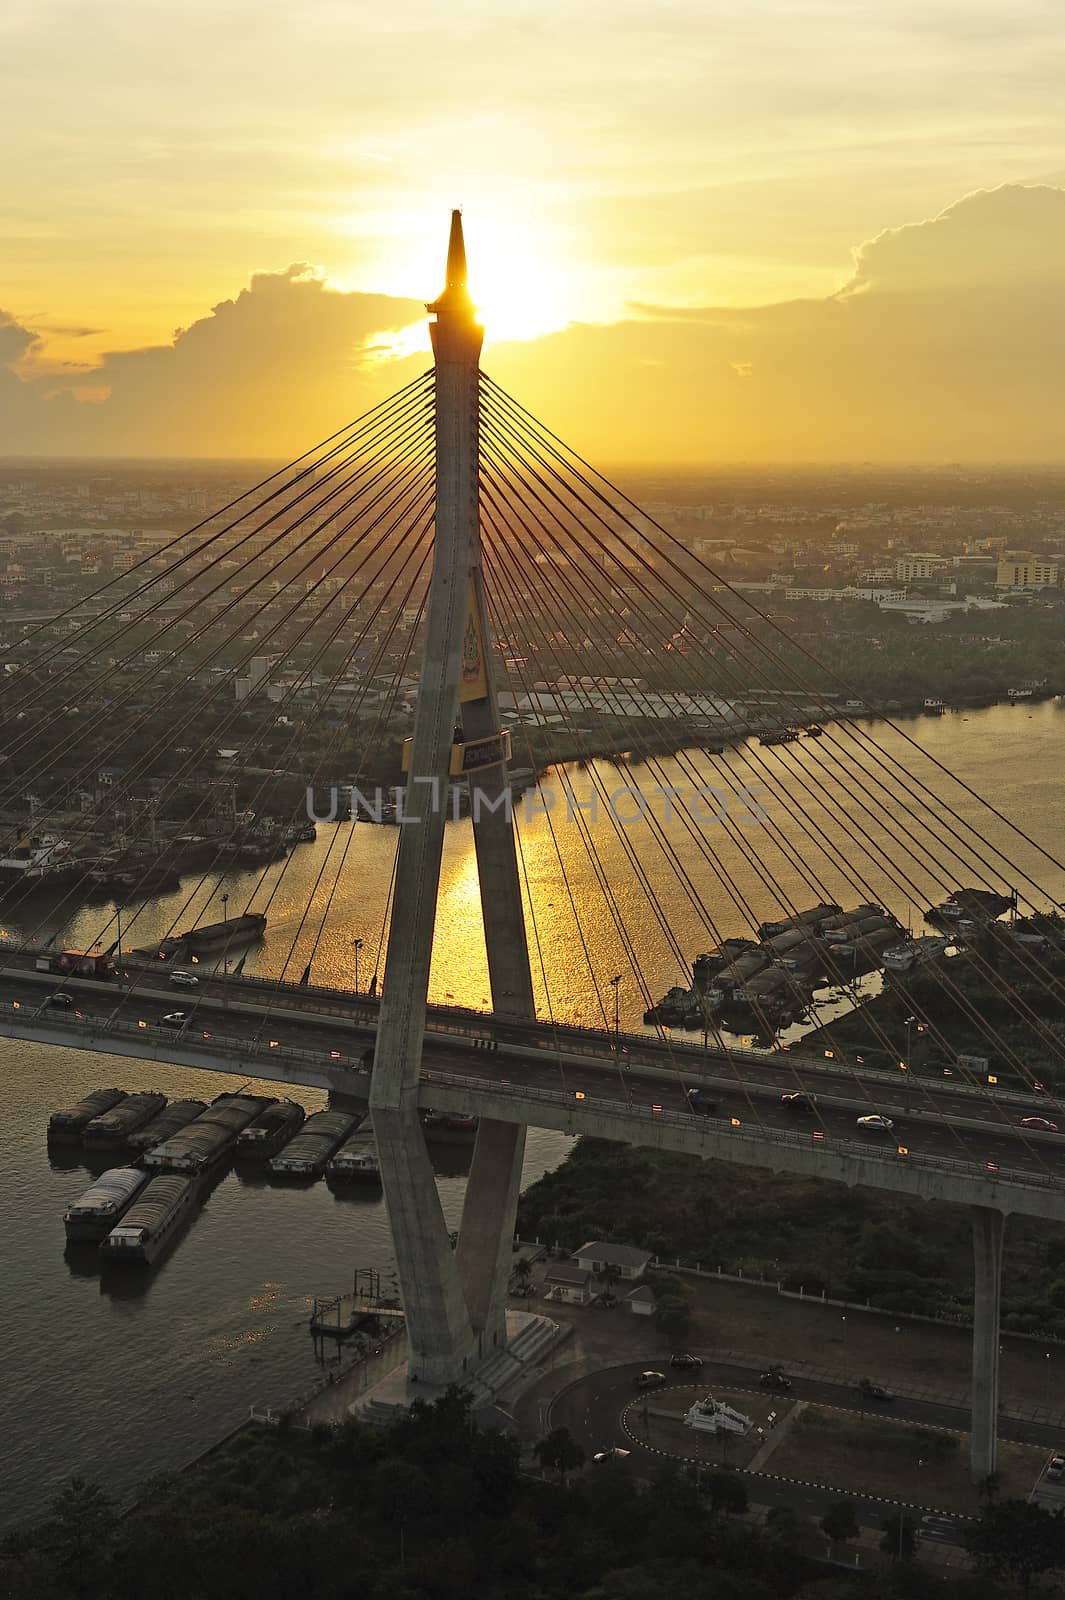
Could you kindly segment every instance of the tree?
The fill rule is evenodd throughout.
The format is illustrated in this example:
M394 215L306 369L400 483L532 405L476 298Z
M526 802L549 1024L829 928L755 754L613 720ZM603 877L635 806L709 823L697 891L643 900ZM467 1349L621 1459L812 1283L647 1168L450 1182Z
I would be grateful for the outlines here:
M557 1472L560 1482L564 1483L568 1473L579 1469L585 1462L585 1453L566 1427L559 1427L554 1429L534 1446L534 1452L544 1473L549 1470Z
M746 1511L748 1502L746 1490L740 1479L732 1472L715 1469L705 1473L702 1478L702 1491L709 1498L712 1512L716 1514L720 1512L739 1515Z
M532 1265L526 1257L521 1257L515 1264L513 1269L514 1289L516 1294L523 1297L527 1297L530 1291L532 1276Z
M802 1519L792 1506L783 1504L769 1507L766 1513L765 1520L766 1529L775 1537L783 1541L789 1541L797 1537L802 1525Z
M1033 1578L1049 1571L1065 1570L1065 1518L1059 1513L1053 1513L1034 1503L1013 1499L986 1503L981 1521L967 1534L966 1547L985 1567L998 1575L1007 1574L1020 1584L1024 1595L1029 1594Z
M100 1486L73 1475L52 1501L50 1517L43 1531L43 1545L52 1556L76 1595L87 1594L95 1585L95 1576L106 1562L117 1525L117 1520L113 1503Z
M829 1539L838 1542L845 1542L857 1536L859 1529L859 1525L853 1504L848 1501L840 1501L832 1504L826 1511L820 1521L820 1527Z
M881 1550L901 1562L909 1562L913 1560L916 1544L912 1521L901 1510L882 1522L883 1535L881 1541Z
M613 1306L616 1302L616 1298L613 1292L613 1287L619 1280L621 1276L619 1267L614 1263L606 1262L596 1273L596 1277L603 1287L601 1299L604 1306Z

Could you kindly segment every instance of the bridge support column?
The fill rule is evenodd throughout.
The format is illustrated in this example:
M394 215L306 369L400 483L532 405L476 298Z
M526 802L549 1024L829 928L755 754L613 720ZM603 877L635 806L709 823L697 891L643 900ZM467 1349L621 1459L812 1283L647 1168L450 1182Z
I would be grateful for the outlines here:
M997 1470L997 1433L1002 1250L1005 1218L1001 1211L976 1205L972 1210L974 1257L973 1335L970 1474L972 1482L977 1483Z

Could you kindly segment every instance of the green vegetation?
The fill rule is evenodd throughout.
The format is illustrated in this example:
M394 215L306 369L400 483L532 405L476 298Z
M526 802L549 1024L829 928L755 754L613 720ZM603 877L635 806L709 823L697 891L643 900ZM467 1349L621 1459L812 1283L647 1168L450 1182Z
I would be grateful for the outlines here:
M743 1518L747 1498L739 1479L713 1470L701 1478L668 1466L644 1484L626 1466L596 1465L567 1487L560 1482L563 1455L575 1471L573 1440L553 1434L540 1452L552 1479L521 1473L515 1444L472 1427L466 1397L452 1392L434 1405L421 1404L384 1434L351 1423L339 1431L297 1436L247 1428L185 1474L163 1477L150 1484L133 1514L123 1518L98 1487L71 1479L44 1524L8 1537L0 1547L0 1590L12 1600L274 1600L537 1600L854 1600L992 1600L1001 1592L982 1578L980 1590L908 1570L904 1587L890 1570L840 1577L785 1545L798 1520L778 1513L765 1529Z
M965 1321L971 1310L971 1243L969 1218L963 1211L941 1206L931 1213L925 1204L871 1190L847 1189L827 1181L806 1182L757 1170L741 1170L687 1157L582 1138L559 1169L545 1175L523 1195L519 1215L520 1235L571 1250L590 1237L618 1240L650 1249L661 1257L778 1279L788 1288L905 1312ZM1007 1231L1003 1288L1004 1328L1065 1337L1065 1230L1015 1217Z

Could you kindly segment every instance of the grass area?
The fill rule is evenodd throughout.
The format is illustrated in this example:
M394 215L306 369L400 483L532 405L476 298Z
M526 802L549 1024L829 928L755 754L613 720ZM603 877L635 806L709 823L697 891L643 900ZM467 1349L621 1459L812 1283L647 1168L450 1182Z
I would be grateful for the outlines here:
M762 1446L763 1438L756 1430L744 1439L734 1435L714 1435L687 1427L682 1419L693 1403L706 1397L709 1388L705 1383L648 1395L631 1403L625 1413L625 1424L642 1442L668 1453L735 1468L746 1468ZM767 1395L727 1389L714 1385L711 1390L713 1397L750 1418L757 1429L768 1430L771 1426L770 1413L775 1411L778 1426L791 1407L791 1402Z
M857 1376L865 1375L893 1387L933 1390L944 1397L968 1395L971 1369L971 1334L968 1329L931 1325L869 1313L842 1311L813 1300L800 1301L776 1296L771 1290L684 1275L683 1282L692 1299L693 1321L685 1346L698 1352L714 1346L787 1366L790 1359ZM1000 1369L1001 1404L1007 1409L1065 1409L1065 1349L1003 1336Z
M979 1499L968 1479L968 1435L956 1434L914 1423L889 1421L881 1417L857 1417L812 1406L804 1407L774 1453L767 1469L780 1475L839 1487L842 1494L855 1487L865 1492L953 1511L976 1513ZM998 1448L1002 1498L1027 1497L1047 1454L1043 1447L1005 1443Z

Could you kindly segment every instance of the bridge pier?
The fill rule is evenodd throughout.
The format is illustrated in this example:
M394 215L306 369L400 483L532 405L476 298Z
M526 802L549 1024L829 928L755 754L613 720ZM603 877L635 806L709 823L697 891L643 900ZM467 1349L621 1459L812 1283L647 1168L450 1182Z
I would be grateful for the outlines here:
M1002 1250L1005 1218L1000 1210L975 1205L972 1209L974 1269L970 1477L974 1485L997 1470L997 1438Z

